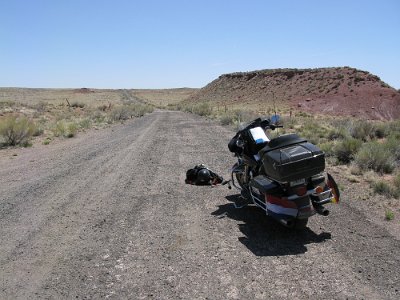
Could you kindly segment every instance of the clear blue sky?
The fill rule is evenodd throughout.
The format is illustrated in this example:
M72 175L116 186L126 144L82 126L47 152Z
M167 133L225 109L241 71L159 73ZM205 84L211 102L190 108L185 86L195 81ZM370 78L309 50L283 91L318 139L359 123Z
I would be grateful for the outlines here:
M0 87L49 87L140 88L202 87L224 73L274 68L304 68L348 66L371 72L396 89L400 89L400 0L394 0L290 0L199 0L141 0L0 0Z

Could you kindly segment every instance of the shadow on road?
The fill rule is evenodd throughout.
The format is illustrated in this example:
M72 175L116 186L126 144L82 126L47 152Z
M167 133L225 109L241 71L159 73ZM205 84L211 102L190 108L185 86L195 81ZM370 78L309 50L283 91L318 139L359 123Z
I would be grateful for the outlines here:
M286 228L269 217L265 215L265 212L261 209L251 205L240 208L235 208L234 203L227 203L229 204L220 205L218 209L211 214L221 218L227 217L244 223L238 225L240 230L245 236L239 237L239 241L257 256L281 256L305 253L307 250L306 244L319 243L331 238L331 234L326 232L317 234L308 228L301 231L296 231ZM231 195L226 197L227 201L236 202L240 195Z

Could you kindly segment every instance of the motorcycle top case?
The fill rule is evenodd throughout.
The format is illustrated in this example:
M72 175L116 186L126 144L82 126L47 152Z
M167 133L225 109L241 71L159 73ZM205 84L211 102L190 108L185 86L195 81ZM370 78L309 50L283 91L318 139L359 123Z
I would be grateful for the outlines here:
M269 144L259 151L260 156L267 176L279 182L284 182L295 181L300 179L307 178L320 173L325 169L325 156L323 151L313 144L308 142L294 134L290 134L273 139Z

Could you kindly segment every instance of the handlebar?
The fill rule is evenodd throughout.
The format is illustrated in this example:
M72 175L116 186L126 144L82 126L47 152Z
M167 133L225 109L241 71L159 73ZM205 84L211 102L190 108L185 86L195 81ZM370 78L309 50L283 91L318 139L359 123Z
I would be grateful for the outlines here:
M271 124L269 125L265 128L264 129L270 128L268 129L275 130L277 128L283 128L283 125L279 125Z

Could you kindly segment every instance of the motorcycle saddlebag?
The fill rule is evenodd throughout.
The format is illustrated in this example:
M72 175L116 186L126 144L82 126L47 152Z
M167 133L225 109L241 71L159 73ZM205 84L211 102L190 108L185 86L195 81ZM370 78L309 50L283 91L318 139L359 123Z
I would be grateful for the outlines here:
M325 169L325 156L323 151L322 151L316 146L304 140L299 140L299 142L281 147L272 147L267 146L260 150L259 154L261 158L267 176L279 182L284 182L295 181L300 179L307 178L320 173Z

